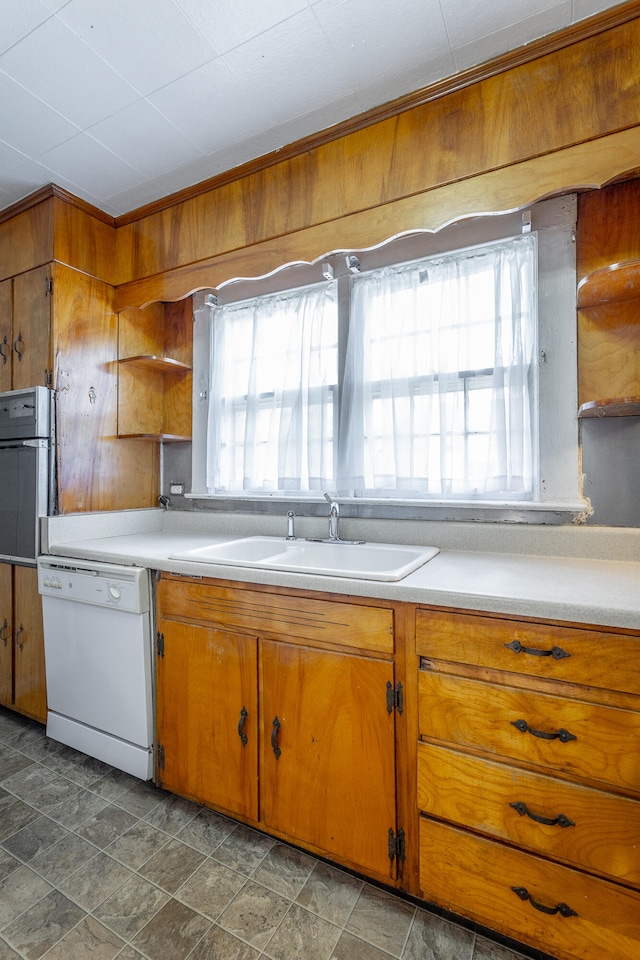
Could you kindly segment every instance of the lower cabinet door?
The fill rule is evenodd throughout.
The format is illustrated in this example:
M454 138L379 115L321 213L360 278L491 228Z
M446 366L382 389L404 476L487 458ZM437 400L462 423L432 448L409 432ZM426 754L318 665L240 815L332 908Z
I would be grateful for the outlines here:
M389 857L389 831L396 832L396 805L394 751L394 712L387 711L386 682L393 683L392 663L362 656L324 651L270 641L261 641L262 753L262 813L266 825L384 879L396 876L396 860Z
M35 567L14 566L14 709L42 722L46 722L47 710L43 620L41 599L38 592L37 571Z
M13 589L12 566L7 563L0 563L0 705L12 706L13 690L13 626L12 622L13 602Z
M481 923L494 930L565 960L620 960L640 956L640 895L628 889L438 822L422 818L420 834L420 881L425 899L457 914Z
M156 695L158 756L157 779L159 786L253 820L258 820L257 638L163 619L158 621Z

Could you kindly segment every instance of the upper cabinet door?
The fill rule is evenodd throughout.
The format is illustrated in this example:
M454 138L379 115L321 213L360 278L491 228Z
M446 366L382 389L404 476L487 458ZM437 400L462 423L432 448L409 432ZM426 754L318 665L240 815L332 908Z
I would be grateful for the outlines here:
M13 320L10 350L12 360L13 378L12 385L14 389L43 385L47 385L51 369L51 296L52 269L48 264L15 277L13 281Z
M0 282L0 392L9 391L12 387L12 346L13 342L12 333L12 280L8 279Z

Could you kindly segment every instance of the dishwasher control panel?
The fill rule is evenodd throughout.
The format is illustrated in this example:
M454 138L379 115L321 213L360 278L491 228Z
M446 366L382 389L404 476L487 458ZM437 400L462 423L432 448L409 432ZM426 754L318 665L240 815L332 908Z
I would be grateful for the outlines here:
M38 560L38 582L40 595L119 609L127 612L144 613L150 609L150 595L147 571L143 568L49 556L41 556Z

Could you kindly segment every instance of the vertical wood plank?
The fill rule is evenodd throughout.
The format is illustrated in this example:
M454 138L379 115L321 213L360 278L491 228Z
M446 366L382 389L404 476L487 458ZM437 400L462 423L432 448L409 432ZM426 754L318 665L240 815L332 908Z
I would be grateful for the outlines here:
M13 698L13 565L6 563L0 563L0 704L11 706Z
M15 709L33 718L45 722L47 713L44 637L41 600L38 593L37 570L32 567L15 566L14 571L14 602L15 678L14 701Z

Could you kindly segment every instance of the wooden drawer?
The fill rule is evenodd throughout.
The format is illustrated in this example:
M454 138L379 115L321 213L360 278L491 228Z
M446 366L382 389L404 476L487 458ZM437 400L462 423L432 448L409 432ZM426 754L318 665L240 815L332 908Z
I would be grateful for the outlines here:
M635 694L640 694L640 637L621 633L533 623L475 615L455 614L433 610L418 610L416 614L416 641L418 654L430 658L541 677Z
M421 743L418 747L418 808L430 815L510 842L547 856L626 883L640 886L640 855L637 847L640 836L640 802L472 756L431 744Z
M423 737L549 768L589 780L609 783L621 789L640 790L640 715L629 710L596 705L526 690L431 672L423 669L419 673L419 714L420 732Z
M239 589L186 580L168 580L162 579L156 588L157 617L177 618L234 628L274 639L285 637L289 643L296 639L390 654L394 652L393 609L356 603L314 599L297 594L286 594L257 589Z
M461 830L422 818L420 830L420 879L424 897L446 909L481 923L499 932L565 960L630 960L640 955L640 896L633 891Z

